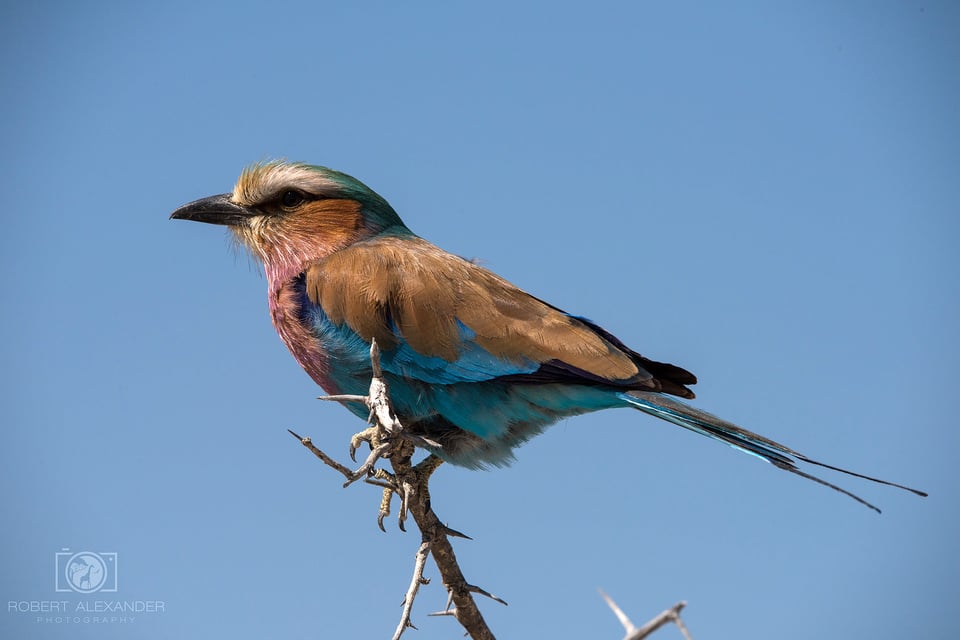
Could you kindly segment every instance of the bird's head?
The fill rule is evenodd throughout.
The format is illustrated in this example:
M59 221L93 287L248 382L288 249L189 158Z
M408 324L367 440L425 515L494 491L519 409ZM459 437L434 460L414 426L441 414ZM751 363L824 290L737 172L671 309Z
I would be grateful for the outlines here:
M409 233L397 214L385 200L362 183L349 175L323 167L279 161L252 165L243 171L232 192L200 199L178 208L170 217L228 226L243 244L274 273L298 270L304 265L360 240L384 232Z

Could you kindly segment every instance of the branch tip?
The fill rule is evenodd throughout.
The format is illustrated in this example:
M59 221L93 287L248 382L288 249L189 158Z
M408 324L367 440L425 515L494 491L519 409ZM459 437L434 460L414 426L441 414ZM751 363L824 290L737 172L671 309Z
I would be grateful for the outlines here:
M605 593L602 589L598 589L601 595L625 629L626 633L624 640L642 640L661 627L671 622L677 625L686 640L693 640L679 615L682 609L687 606L687 601L681 601L661 613L639 628L634 625L612 598Z

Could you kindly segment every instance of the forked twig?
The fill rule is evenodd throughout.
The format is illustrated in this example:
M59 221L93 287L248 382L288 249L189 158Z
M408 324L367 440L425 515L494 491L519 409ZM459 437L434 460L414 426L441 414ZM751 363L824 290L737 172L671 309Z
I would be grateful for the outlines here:
M599 590L601 595L626 630L625 640L642 640L661 627L671 622L677 625L686 640L693 640L680 616L680 611L688 604L684 601L679 602L672 607L662 612L641 627L637 628L615 602L603 591Z

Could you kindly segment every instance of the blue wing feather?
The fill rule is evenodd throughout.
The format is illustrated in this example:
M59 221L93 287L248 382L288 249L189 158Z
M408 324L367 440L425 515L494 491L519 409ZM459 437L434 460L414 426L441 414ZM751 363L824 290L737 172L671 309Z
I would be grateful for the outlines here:
M529 359L511 360L497 357L481 347L474 341L475 333L458 321L460 333L460 347L457 359L451 362L440 357L424 355L413 350L394 327L397 345L394 349L382 349L381 363L385 371L401 377L417 380L424 383L446 385L464 382L481 382L504 376L531 373L537 370L540 365ZM331 358L335 359L348 370L369 378L369 344L344 323L336 324L329 319L320 305L313 304L304 294L301 299L301 318L306 322Z

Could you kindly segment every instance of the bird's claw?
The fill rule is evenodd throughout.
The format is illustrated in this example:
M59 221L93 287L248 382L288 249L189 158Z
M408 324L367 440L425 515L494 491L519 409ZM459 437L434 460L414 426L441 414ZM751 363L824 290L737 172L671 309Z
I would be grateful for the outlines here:
M400 510L398 514L398 527L401 531L406 532L405 526L405 522L408 513L406 495L402 488L397 485L391 476L391 482L383 487L383 492L378 514L377 522L380 529L385 532L384 521L391 513L390 505L394 494L399 494L400 498ZM385 475L390 475L388 472L379 469L376 471L381 472ZM378 472L377 477L381 477Z
M355 434L351 437L349 448L349 454L352 461L356 462L356 452L363 442L367 443L371 450L376 449L382 443L381 429L378 425L373 425L362 431Z

